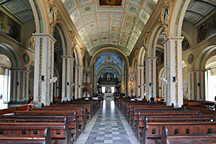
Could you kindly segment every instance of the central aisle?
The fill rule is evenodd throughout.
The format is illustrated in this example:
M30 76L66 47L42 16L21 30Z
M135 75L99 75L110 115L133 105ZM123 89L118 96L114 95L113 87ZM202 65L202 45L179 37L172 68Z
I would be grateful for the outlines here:
M138 143L130 127L123 116L120 112L115 106L114 102L110 96L103 101L103 106L99 110L95 117L92 120L88 125L85 130L80 136L77 141L76 144L138 144Z

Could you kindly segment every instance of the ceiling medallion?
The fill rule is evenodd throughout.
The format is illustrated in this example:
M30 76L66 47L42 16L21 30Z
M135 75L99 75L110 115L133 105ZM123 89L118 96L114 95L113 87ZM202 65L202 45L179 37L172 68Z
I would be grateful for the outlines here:
M103 6L121 6L122 4L122 0L99 0L100 5Z

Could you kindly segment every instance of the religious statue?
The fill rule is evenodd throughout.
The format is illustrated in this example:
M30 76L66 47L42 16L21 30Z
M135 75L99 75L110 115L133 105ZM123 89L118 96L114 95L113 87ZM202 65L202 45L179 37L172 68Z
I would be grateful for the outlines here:
M27 44L30 49L35 49L35 37L33 36L31 36L28 41L28 44Z
M49 13L49 18L50 24L52 24L56 23L58 15L58 11L56 7L52 6L51 8L50 6Z
M161 20L162 24L167 26L169 21L169 9L170 8L167 7L163 8L163 9L161 13Z

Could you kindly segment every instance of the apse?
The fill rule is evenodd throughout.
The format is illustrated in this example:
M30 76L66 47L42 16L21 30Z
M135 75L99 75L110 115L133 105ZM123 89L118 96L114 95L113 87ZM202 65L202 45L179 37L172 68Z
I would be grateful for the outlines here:
M96 92L99 93L121 93L121 87L123 87L125 79L124 75L125 71L125 63L123 57L115 53L111 53L107 52L108 53L103 53L99 55L95 63L94 70L95 68L95 76L96 74L95 80L97 88L96 87Z

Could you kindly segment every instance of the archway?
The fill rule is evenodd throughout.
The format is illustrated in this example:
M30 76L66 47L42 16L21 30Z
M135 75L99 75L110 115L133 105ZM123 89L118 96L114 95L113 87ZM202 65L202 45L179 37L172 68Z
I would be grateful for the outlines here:
M116 94L125 93L127 93L127 76L128 61L126 57L120 52L116 50L111 48L112 49L104 49L97 52L96 52L94 56L92 57L90 66L92 66L92 75L96 77L93 79L92 80L93 85L92 88L95 94L96 93L101 93L102 84L105 88L105 86L109 87L110 86L114 87ZM106 79L105 83L101 81L103 80L101 79Z
M216 86L216 56L211 56L213 57L210 57L207 61L205 65L205 100L210 101L215 101L216 91L215 92Z
M57 24L54 29L53 35L56 41L54 45L54 76L56 81L53 84L53 101L54 103L63 101L62 100L62 94L66 93L65 92L63 89L66 89L65 86L67 74L67 73L68 72L63 70L67 70L66 60L65 59L67 51L66 48L67 46L66 39L60 25ZM62 92L64 91L64 93Z
M0 54L0 60L1 58L0 65L0 109L3 109L8 108L7 102L11 101L10 100L11 90L11 75L10 68L12 67L12 63L9 57L3 54Z

